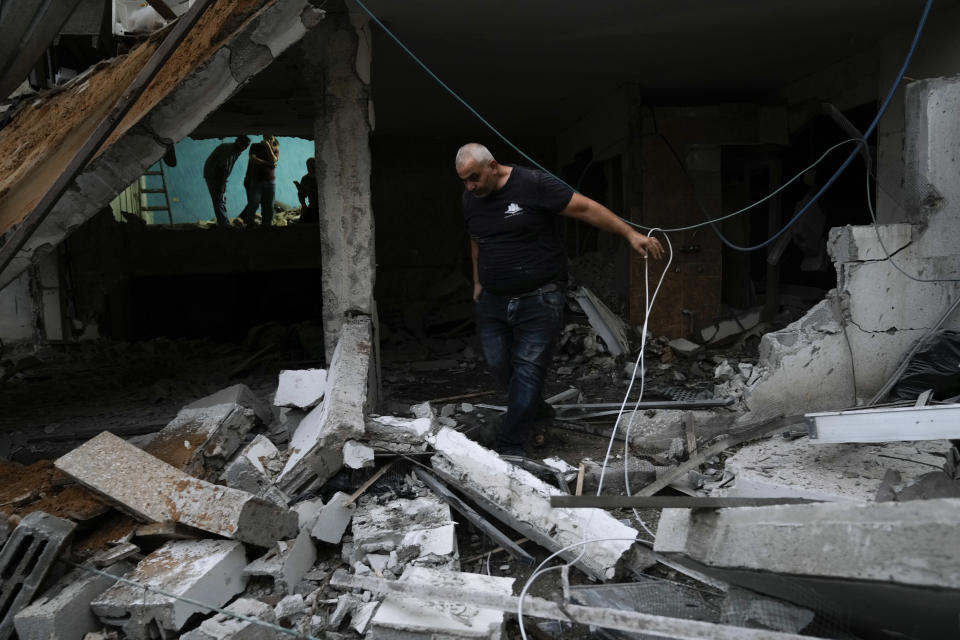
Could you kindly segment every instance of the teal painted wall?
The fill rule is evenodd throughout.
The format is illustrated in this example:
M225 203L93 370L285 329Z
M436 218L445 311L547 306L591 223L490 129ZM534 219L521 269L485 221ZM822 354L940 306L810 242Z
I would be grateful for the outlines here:
M215 147L224 142L232 142L234 138L194 140L188 137L176 144L177 167L162 166L174 223L192 223L202 221L212 221L214 217L210 196L203 178L203 166L206 159ZM314 142L303 138L279 137L280 153L276 176L276 199L292 207L298 207L299 203L293 180L299 180L306 173L305 160L314 155ZM246 204L246 199L243 181L247 165L247 151L238 158L227 184L227 216L232 219L238 215ZM165 225L170 222L165 212L157 212L154 222ZM150 204L159 204L156 194L147 194L151 197ZM148 177L150 188L156 184L153 177ZM262 136L251 136L252 142L260 141Z

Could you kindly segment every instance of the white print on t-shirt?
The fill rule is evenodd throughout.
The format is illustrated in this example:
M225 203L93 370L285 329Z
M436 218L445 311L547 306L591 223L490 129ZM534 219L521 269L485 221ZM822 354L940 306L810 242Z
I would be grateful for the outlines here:
M510 203L507 207L505 211L504 218L508 218L523 213L523 209L519 205L515 203Z

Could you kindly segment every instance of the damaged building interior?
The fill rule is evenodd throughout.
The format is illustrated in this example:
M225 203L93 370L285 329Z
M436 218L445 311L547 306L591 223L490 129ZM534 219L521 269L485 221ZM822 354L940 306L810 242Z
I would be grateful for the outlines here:
M0 0L0 354L0 639L271 639L640 638L936 640L960 637L960 193L960 3L956 0L675 0L568 2L473 0ZM604 206L663 247L662 258L559 208L551 220L568 275L558 288L563 320L542 389L544 418L519 456L497 445L498 429L516 401L489 370L478 331L477 244L460 207L472 196L456 150L469 141L485 144L502 167L531 167L567 195ZM209 160L232 152L215 180Z

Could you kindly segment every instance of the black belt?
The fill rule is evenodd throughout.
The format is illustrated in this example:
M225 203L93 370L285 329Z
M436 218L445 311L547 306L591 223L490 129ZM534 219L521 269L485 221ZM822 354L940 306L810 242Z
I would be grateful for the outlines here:
M524 298L545 293L558 292L562 290L561 286L556 282L551 282L535 289L524 293L516 294L507 294L503 296L512 299Z

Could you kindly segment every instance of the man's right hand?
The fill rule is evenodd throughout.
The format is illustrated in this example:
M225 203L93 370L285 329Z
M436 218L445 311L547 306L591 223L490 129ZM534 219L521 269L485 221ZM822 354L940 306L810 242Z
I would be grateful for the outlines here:
M479 282L475 282L473 289L473 299L476 303L478 300L482 290L482 286Z

